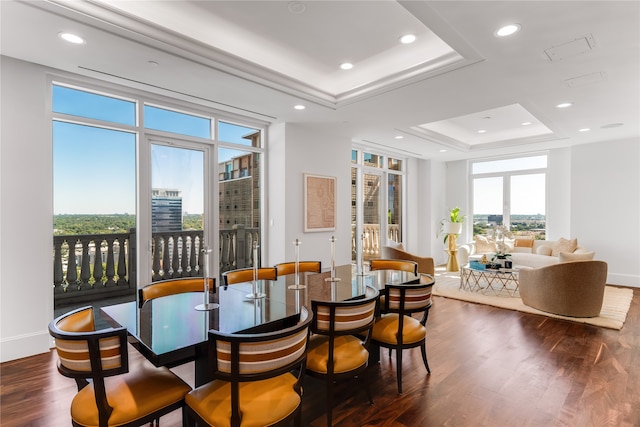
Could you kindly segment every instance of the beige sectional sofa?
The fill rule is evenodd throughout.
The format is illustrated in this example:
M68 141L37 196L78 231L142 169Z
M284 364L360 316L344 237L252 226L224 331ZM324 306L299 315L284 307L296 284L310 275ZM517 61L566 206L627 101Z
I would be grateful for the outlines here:
M506 250L511 256L512 264L524 267L537 268L555 264L561 262L590 260L594 258L595 253L589 251L584 247L577 244L577 239L570 240L562 238L558 240L541 240L521 239L505 240ZM489 261L498 250L496 243L487 239L479 238L474 241L458 246L458 261L460 266L466 265L470 259L479 259L484 254Z

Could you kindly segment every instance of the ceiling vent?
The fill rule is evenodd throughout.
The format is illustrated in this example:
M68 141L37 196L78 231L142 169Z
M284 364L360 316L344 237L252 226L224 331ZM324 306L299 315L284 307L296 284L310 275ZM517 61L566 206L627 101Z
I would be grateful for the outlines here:
M545 50L545 53L552 62L562 60L567 58L573 56L585 53L589 51L595 47L595 42L592 35L590 34L583 37L581 37L569 42L555 46Z
M605 72L595 72L597 73L592 73L573 78L567 79L564 81L564 85L569 88L573 88L592 84L600 82L607 80L607 76Z

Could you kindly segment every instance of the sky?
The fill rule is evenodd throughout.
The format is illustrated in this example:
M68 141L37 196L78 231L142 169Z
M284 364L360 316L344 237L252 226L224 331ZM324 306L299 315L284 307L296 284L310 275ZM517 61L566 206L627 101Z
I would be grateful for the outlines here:
M55 85L53 91L53 110L57 112L109 122L110 129L54 120L53 124L54 190L54 214L136 214L136 133L114 129L120 124L133 127L136 122L136 102L93 94ZM212 146L204 143L188 149L156 144L151 145L151 173L152 187L182 190L184 213L203 214L204 149ZM211 119L167 110L150 106L144 106L145 127L173 133L211 139ZM251 143L241 137L256 130L249 128L219 121L217 139L247 146ZM218 153L220 163L245 151L221 148Z

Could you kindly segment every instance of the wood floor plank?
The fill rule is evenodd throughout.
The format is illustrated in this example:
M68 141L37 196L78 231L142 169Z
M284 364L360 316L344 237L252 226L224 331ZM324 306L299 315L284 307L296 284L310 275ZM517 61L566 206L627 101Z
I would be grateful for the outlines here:
M395 356L390 359L385 350L370 372L375 404L370 406L361 385L350 382L337 384L335 391L334 425L344 427L446 426L473 427L502 425L527 427L640 426L640 290L635 290L630 312L622 330L618 331L443 298L435 297L428 323L427 351L432 374L427 376L418 348L405 353L403 365L403 395L396 393ZM74 381L57 373L55 353L47 353L0 364L0 424L4 427L55 427L70 426L69 405L76 390ZM303 421L304 426L321 427L326 426L324 392L324 382L307 376L304 386ZM175 372L193 386L193 364L173 368ZM162 427L180 426L182 422L178 411L161 418ZM144 360L134 349L130 350L132 362Z

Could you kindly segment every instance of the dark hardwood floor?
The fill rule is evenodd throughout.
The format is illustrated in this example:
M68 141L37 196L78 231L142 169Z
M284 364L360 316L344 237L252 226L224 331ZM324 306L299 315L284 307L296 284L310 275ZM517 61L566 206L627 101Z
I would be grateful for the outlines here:
M640 290L635 290L632 305L623 330L617 331L437 297L428 322L428 356L432 374L427 376L417 348L405 353L403 395L397 394L394 361L383 352L380 363L372 366L371 377L375 405L369 405L363 389L355 383L344 383L336 387L334 425L341 426L608 426L624 427L640 426ZM0 423L3 427L26 426L70 426L69 404L75 392L75 382L60 375L55 368L56 354L49 353L1 364L1 402ZM305 426L325 427L324 402L324 383L307 376L304 388L303 418ZM176 412L160 419L162 427L180 426L180 413ZM174 370L193 385L192 364ZM142 357L131 348L132 359Z

